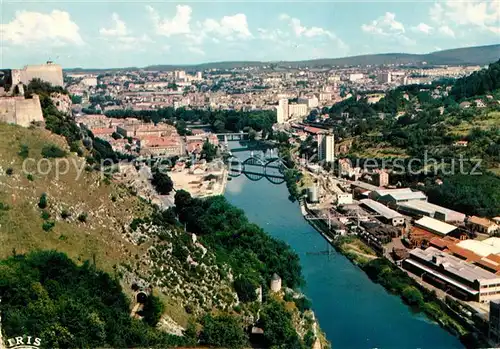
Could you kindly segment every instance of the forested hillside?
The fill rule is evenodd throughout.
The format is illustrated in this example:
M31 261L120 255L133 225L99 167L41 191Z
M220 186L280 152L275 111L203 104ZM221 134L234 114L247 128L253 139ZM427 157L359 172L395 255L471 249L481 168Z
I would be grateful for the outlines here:
M28 93L40 93L47 130L0 124L0 258L6 259L0 263L0 296L6 307L2 309L3 323L7 337L26 333L40 337L45 348L71 347L70 342L77 342L76 347L153 347L166 348L172 345L204 345L229 348L249 347L250 340L248 329L255 325L259 312L271 309L265 323L258 325L269 332L263 339L269 346L287 343L289 348L310 348L316 339L308 301L291 289L278 294L269 294L269 284L272 273L279 273L287 287L297 288L302 280L297 256L285 243L271 238L260 228L248 222L243 212L233 207L220 197L205 200L191 199L188 193L178 192L178 209L162 210L137 196L135 186L115 180L110 169L102 173L97 161L101 158L118 157L107 144L77 128L72 118L57 110L51 98L54 89L49 85L36 81L28 86ZM224 128L243 127L262 118L265 127L272 122L268 115L249 115L248 119L221 115L209 120L214 123L224 117ZM134 291L141 285L152 292L142 310L135 312L131 309L135 304ZM289 330L273 335L272 329L281 327ZM262 303L255 291L262 286ZM43 172L36 165L42 162ZM55 171L58 163L64 166Z
M151 346L167 348L185 344L187 339L156 330L145 321L135 320L130 317L129 301L123 292L118 280L103 272L87 261L79 266L62 253L53 251L44 252L33 252L27 255L14 255L0 262L0 294L2 298L2 324L7 338L28 334L42 338L42 348L82 348L111 347L118 348ZM160 309L153 307L144 311L153 318ZM155 302L147 302L149 306Z

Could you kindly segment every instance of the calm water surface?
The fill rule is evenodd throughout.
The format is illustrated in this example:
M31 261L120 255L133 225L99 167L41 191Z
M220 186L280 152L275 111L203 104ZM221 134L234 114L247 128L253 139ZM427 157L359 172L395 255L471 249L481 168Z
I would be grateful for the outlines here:
M255 182L242 175L228 182L225 197L234 205L244 210L249 220L261 226L271 235L287 242L299 254L306 284L303 291L312 300L313 308L321 326L333 348L393 348L397 349L414 348L431 348L442 349L463 347L458 339L427 319L424 315L414 313L396 296L388 294L383 287L372 282L362 271L341 255L335 252L331 255L308 255L307 253L327 250L326 241L302 217L298 204L288 201L288 192L285 184L276 185L271 183L265 178ZM250 156L246 151L233 154L243 160Z

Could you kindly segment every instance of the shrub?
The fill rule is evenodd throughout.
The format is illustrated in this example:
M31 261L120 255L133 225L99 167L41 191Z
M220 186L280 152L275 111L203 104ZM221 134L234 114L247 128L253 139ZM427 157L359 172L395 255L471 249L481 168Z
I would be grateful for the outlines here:
M30 181L34 181L34 176L32 174L28 174L27 177L28 180Z
M29 149L27 145L23 144L20 146L20 150L18 154L21 158L25 159L29 157Z
M6 173L9 177L10 176L12 175L14 171L13 168L8 168L6 169Z
M66 152L57 146L53 144L47 144L49 145L45 145L42 149L41 154L44 158L59 158L64 157L66 156Z
M45 209L47 206L47 197L46 193L43 193L40 198L38 205L39 208L41 209Z
M41 218L46 221L47 220L50 218L50 213L44 210L43 212L42 210Z
M79 221L83 223L87 221L87 217L88 217L87 213L82 213L77 217L78 221Z
M66 219L70 217L71 215L71 214L68 210L64 209L63 209L61 213L61 217L64 219Z
M42 229L47 232L51 230L55 225L55 222L53 221L44 221L44 223L42 225Z
M82 156L83 155L83 151L81 149L79 145L79 142L75 141L70 144L70 151L73 152L77 153L78 156Z

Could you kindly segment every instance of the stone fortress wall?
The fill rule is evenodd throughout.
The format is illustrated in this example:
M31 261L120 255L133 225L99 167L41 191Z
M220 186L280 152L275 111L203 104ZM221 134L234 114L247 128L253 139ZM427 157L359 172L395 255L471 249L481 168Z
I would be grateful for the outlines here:
M25 98L24 93L23 84L28 85L30 81L36 78L50 83L54 86L64 86L62 67L51 62L45 64L37 65L29 65L21 69L4 70L4 76L9 76L10 91L14 91L17 86L18 93L7 91L3 91L3 97L0 92L0 122L16 124L25 127L30 126L32 122L44 122L40 101L38 95L33 95L32 98ZM58 102L58 109L68 109L67 101L60 97L61 101Z
M5 97L0 99L0 122L16 124L27 128L33 122L44 122L40 101L38 95L34 95L28 99L23 96Z
M47 62L46 64L36 65L30 65L26 66L22 69L12 69L12 82L14 86L21 83L28 85L30 81L36 78L50 83L54 86L64 86L62 66L58 65L51 62Z

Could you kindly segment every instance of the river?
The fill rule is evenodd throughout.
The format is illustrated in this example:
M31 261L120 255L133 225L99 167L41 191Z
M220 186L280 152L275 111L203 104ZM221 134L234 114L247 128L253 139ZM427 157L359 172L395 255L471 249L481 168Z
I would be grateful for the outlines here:
M365 273L340 254L334 251L331 255L312 255L306 253L326 250L328 245L321 235L308 224L302 216L298 204L288 201L288 191L285 184L273 184L265 178L255 181L242 175L229 181L226 189L225 196L229 202L244 210L249 220L263 227L269 234L286 242L299 254L304 278L306 282L303 292L311 299L314 311L321 327L334 349L355 348L393 348L397 349L414 348L430 348L442 349L463 347L457 338L453 336L421 314L412 312L397 296L389 294L383 287L371 281ZM250 156L250 152L241 152L233 154L242 160Z

